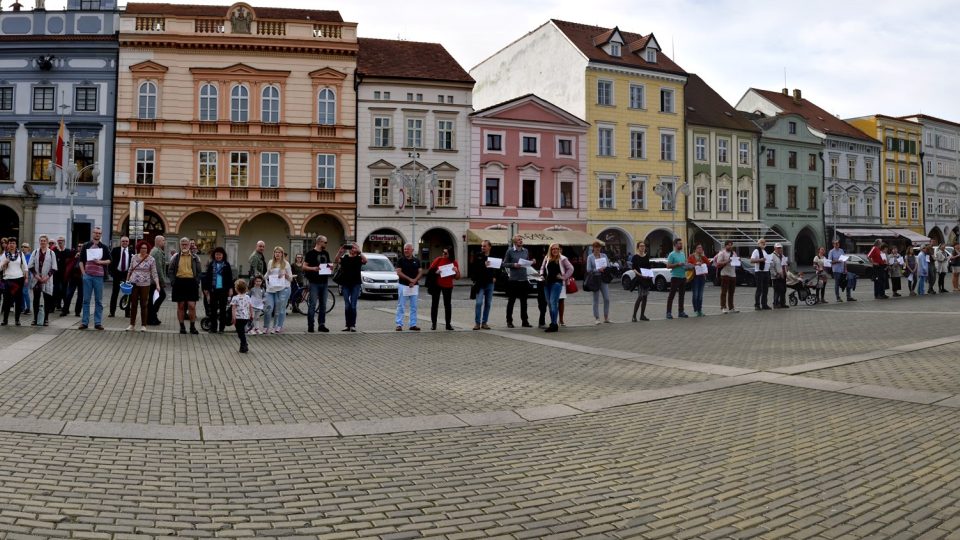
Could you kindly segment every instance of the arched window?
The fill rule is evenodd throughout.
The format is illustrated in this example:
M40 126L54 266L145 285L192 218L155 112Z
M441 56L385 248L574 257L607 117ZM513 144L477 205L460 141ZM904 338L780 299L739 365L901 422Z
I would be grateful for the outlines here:
M261 104L261 122L275 124L280 122L280 94L279 89L275 86L268 86L262 89Z
M249 118L249 91L247 87L242 85L236 85L231 90L231 122L248 122Z
M138 95L138 118L147 120L156 119L157 99L157 86L154 82L148 81L142 83L139 88Z
M203 85L200 90L200 121L218 121L218 90L216 86L208 83Z
M336 96L332 89L324 89L320 91L318 101L318 123L322 125L334 125L336 121Z

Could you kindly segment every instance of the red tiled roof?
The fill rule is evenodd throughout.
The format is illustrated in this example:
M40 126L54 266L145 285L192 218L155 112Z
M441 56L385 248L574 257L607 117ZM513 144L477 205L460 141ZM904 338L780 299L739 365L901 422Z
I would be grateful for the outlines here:
M614 57L609 55L600 47L600 43L595 44L594 40L604 34L609 33L611 29L553 19L551 22L565 34L567 38L591 60L608 64L643 69L680 75L687 75L683 69L661 51L657 55L657 63L647 63L644 58L632 51L625 54L621 57ZM639 40L649 37L620 30L620 34L627 44L633 44Z
M689 74L684 91L684 95L686 110L686 120L688 124L759 133L760 129L752 122L743 116L696 74Z
M198 5L159 3L130 3L126 5L125 14L138 15L146 15L196 17L216 17L225 18L230 7L226 5ZM261 19L283 19L287 20L298 19L322 22L344 22L338 11L297 9L252 6L255 17Z
M829 135L847 137L876 143L878 141L852 125L838 118L804 98L799 99L799 103L795 102L792 95L785 95L781 92L768 91L754 88L757 93L781 109L785 113L793 113L803 117L812 128Z
M359 47L358 66L357 71L362 75L370 77L382 77L408 79L419 79L471 83L475 82L441 44L368 38L358 38Z

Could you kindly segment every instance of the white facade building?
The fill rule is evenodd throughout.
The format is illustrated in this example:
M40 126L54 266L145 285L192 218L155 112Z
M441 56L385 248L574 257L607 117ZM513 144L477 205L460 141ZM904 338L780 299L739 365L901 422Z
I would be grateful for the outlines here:
M905 117L922 125L923 141L920 155L923 161L923 172L925 223L927 234L934 243L944 242L957 243L960 224L960 124L922 114Z

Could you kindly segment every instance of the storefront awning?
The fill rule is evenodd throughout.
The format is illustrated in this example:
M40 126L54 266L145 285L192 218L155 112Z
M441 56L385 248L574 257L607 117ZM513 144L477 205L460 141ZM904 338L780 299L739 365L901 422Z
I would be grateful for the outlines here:
M785 247L790 246L791 242L763 223L747 223L725 224L712 222L692 221L696 226L722 246L728 241L732 241L734 247L754 247L762 237L772 244L779 243Z
M552 230L538 231L527 231L518 232L523 237L525 245L538 246L547 246L553 243L557 243L563 246L575 246L590 245L596 238L589 234L581 231L556 231ZM487 239L493 245L501 245L505 246L509 244L509 231L505 229L467 229L467 243L471 245L478 244Z
M848 237L869 238L873 239L878 238L885 238L898 236L897 232L887 229L872 229L868 228L862 229L846 228L844 229L837 229L837 233L842 234Z
M905 238L911 241L912 243L917 244L931 243L931 239L927 236L916 232L909 229L893 229L892 231L898 236Z

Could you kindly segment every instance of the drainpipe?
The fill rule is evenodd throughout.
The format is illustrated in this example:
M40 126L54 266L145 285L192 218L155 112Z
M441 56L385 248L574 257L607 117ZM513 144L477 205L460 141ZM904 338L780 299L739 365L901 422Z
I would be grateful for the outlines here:
M358 137L355 137L355 172L354 195L355 200L354 217L354 236L353 241L358 243L357 233L359 225L359 210L360 202L358 197L359 185L359 145ZM364 77L362 73L355 69L354 78L354 86L356 106L355 107L355 132L359 134L359 112L360 108L359 103L359 88Z
M822 185L821 190L822 196L826 197L827 193L825 177L825 163L824 152L820 151L818 154L820 160ZM819 205L822 214L823 230L826 231L827 227L825 213L822 209L824 205ZM833 233L832 237L834 241L837 239L837 233L836 218L833 219ZM836 215L835 202L831 201L833 213ZM827 241L827 245L831 245L833 244Z
M120 50L119 43L119 15L116 10L110 14L117 14L114 23L118 25L114 32L115 44L115 67L113 85L113 110L111 115L113 126L113 142L112 146L113 158L111 169L109 190L105 182L103 186L104 192L104 197L108 202L108 217L112 237L112 230L114 214L113 199L115 183L117 144L117 120L119 85L119 54ZM73 230L67 232L69 238L73 239ZM105 178L103 170L101 170L102 178Z

